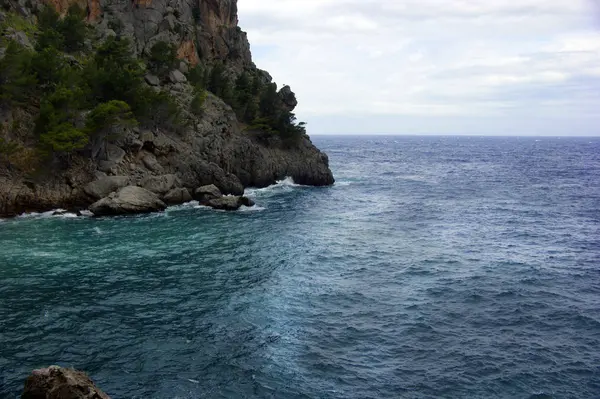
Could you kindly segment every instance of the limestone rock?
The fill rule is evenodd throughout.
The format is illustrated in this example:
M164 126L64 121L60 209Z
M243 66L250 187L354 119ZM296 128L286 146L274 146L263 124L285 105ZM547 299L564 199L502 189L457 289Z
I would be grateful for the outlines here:
M164 194L175 188L181 187L181 182L177 176L172 174L156 176L151 176L147 178L142 182L141 186L145 189L154 193L159 194Z
M151 154L146 154L142 159L143 164L150 170L157 173L162 173L163 169L161 165L157 162L156 158Z
M194 198L201 203L205 203L211 200L216 199L222 197L221 191L213 184L205 186L198 188L194 191Z
M236 196L223 196L223 197L210 200L207 203L207 205L215 209L221 210L232 211L238 210L243 204L241 198Z
M160 80L157 76L150 74L146 74L144 77L145 80L147 84L148 84L151 86L160 86Z
M186 188L175 188L167 193L163 198L164 202L169 205L178 205L192 201L192 197L189 192Z
M169 78L172 83L182 83L187 82L187 79L185 75L180 71L176 69L169 72Z
M287 110L291 112L292 111L293 111L298 104L298 102L296 98L295 93L292 92L290 86L286 86L288 85L282 87L278 94Z
M129 176L106 176L87 184L84 188L84 192L93 199L96 200L103 198L107 196L111 193L120 189L128 185L130 180Z
M34 370L31 375L27 378L21 398L24 399L110 399L110 397L100 390L87 375L79 371L72 369L68 369L57 366L51 366L47 368Z
M159 211L166 209L166 204L160 200L156 194L137 186L127 186L115 193L96 202L90 206L89 210L96 216L126 215L127 214L147 213Z

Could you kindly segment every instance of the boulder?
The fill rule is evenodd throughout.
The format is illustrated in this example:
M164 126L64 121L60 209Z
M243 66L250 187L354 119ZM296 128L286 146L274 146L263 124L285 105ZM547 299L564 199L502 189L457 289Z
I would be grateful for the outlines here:
M84 188L84 192L93 199L96 200L103 198L107 196L111 193L120 189L128 185L130 180L129 176L104 176L106 177L101 177L97 180L87 184Z
M91 205L88 209L96 216L106 216L156 212L166 209L166 204L159 199L157 195L143 188L135 186L127 186L112 194L107 197L100 200Z
M169 78L172 83L182 83L187 82L187 78L186 77L182 72L176 69L177 70L172 70L169 74Z
M160 84L160 80L157 76L150 74L146 74L144 77L145 80L148 85L153 86L159 86Z
M189 192L186 188L175 188L167 193L163 198L164 202L169 205L178 205L192 201L192 197Z
M145 167L154 172L159 173L163 172L163 168L162 167L158 162L155 156L151 154L146 154L142 159L142 161Z
M109 172L113 168L122 162L126 154L126 152L121 148L117 146L109 143L106 147L106 151L102 154L101 153L102 158L98 163L98 169L104 172Z
M284 105L289 112L293 111L298 104L295 94L288 85L282 87L278 94Z
M34 370L31 375L27 378L21 398L24 399L59 399L63 398L76 399L111 399L108 395L101 391L85 373L71 369L62 368L58 366L51 366L47 368Z
M255 201L247 197L243 196L240 198L242 205L249 207L251 207L255 205Z
M220 190L213 184L204 186L197 188L194 192L194 199L201 203L205 203L211 200L221 198L222 194Z
M189 72L189 68L188 63L182 60L182 61L179 62L179 64L178 68L182 73L186 74Z
M223 196L223 197L215 199L210 200L205 204L213 208L220 210L233 211L237 210L243 205L241 197L235 196Z
M181 182L179 181L178 177L172 174L156 176L151 176L145 179L141 184L142 187L147 190L157 194L163 195L173 189L181 186Z

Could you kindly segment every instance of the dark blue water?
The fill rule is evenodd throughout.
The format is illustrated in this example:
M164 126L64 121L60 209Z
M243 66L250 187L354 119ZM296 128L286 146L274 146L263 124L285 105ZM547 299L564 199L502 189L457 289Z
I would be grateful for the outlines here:
M0 397L16 398L30 369L55 364L84 369L114 398L600 398L600 139L515 138L389 137L364 138L320 137L314 141L328 153L338 182L333 188L302 188L285 182L273 188L251 191L260 207L235 213L222 213L187 205L157 215L112 219L33 217L0 222Z

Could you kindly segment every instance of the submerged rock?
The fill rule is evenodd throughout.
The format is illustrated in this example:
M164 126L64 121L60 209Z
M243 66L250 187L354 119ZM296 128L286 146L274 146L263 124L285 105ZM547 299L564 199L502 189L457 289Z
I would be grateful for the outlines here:
M51 366L47 368L34 370L31 375L27 378L21 398L24 399L110 399L110 397L97 387L94 383L85 373L72 369L68 369L57 366Z
M89 209L95 216L106 216L156 212L157 211L163 211L167 206L157 195L143 188L135 186L127 186L105 198L98 201L90 206Z

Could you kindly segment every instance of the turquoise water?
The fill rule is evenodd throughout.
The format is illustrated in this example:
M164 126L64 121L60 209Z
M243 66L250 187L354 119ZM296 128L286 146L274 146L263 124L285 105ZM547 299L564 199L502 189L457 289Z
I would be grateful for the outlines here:
M85 370L114 398L600 398L600 139L541 139L446 137L320 137L314 141L329 154L337 183L331 188L304 188L286 181L267 189L248 191L259 206L234 213L217 212L190 204L153 215L107 219L32 216L0 222L0 397L17 398L29 371L53 363Z

